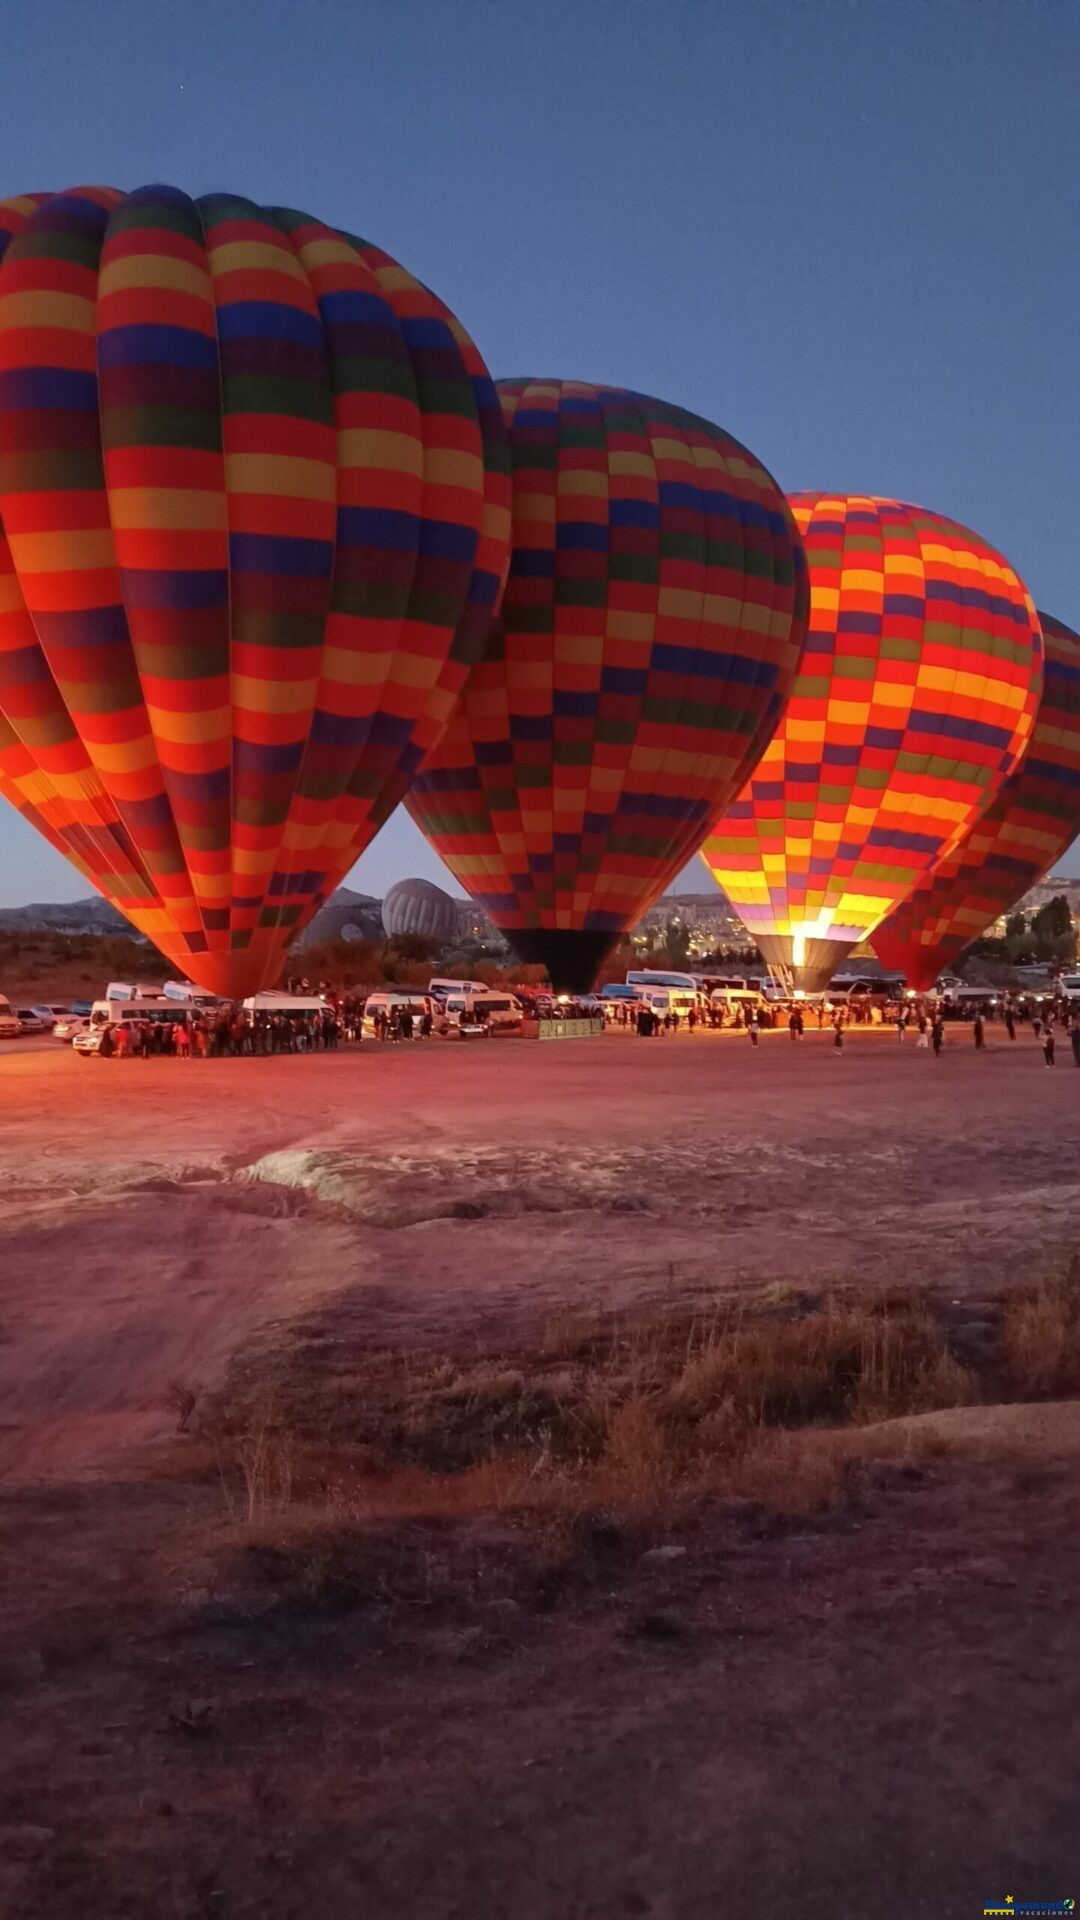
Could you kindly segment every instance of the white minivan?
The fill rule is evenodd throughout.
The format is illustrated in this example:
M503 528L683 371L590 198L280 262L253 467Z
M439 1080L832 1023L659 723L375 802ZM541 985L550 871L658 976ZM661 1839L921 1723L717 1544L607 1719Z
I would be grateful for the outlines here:
M432 1013L432 1000L423 991L394 987L375 991L369 994L365 1004L361 1030L362 1038L376 1038L376 1014L385 1014L393 1018L402 1011L409 1011L414 1017L414 1038L417 1033L419 1022L425 1013Z
M478 1031L519 1026L523 1018L523 1007L514 995L496 988L481 987L471 992L451 994L436 1004L434 1011L434 1030L443 1035L470 1029Z

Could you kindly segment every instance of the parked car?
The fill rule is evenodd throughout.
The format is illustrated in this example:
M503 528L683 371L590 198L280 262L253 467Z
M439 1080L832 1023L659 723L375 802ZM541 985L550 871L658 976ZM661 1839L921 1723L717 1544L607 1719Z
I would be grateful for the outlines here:
M97 1053L100 1047L102 1035L105 1029L104 1025L94 1026L87 1022L83 1030L74 1036L72 1043L73 1051L82 1056L89 1056Z
M55 1025L57 1019L68 1011L66 1007L43 1004L37 1004L30 1010L36 1015L43 1020L50 1029Z
M51 1015L44 1017L41 1011L33 1007L21 1007L15 1009L21 1035L51 1033L53 1024Z
M90 1027L89 1015L82 1015L72 1012L67 1012L58 1017L52 1030L54 1038L66 1044L71 1044L79 1034L83 1033Z

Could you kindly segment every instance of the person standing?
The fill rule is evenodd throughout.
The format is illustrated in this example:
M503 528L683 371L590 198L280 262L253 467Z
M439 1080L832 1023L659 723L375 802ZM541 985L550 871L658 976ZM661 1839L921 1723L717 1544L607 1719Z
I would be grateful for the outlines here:
M933 1051L936 1057L941 1057L944 1039L944 1022L939 1012L934 1018L931 1031Z
M1043 1048L1045 1064L1049 1068L1055 1066L1055 1054L1056 1042L1052 1024L1047 1021L1043 1043Z
M908 1018L906 1009L901 1007L896 1020L896 1027L898 1044L905 1041Z
M1016 1035L1016 1024L1014 1011L1011 1004L1006 1006L1004 1018L1007 1034L1010 1041L1015 1041Z
M790 1037L793 1042L797 1041L799 1037L799 1015L797 1010L793 1008L789 1015L788 1021Z
M114 1045L115 1057L119 1059L125 1058L129 1051L131 1028L127 1023L122 1022L117 1025L115 1034Z
M976 1050L985 1050L985 1026L983 1017L981 1013L976 1015L973 1024L973 1037Z
M191 1035L186 1020L180 1018L174 1026L174 1039L176 1057L191 1060Z
M1073 1013L1070 1028L1070 1039L1075 1065L1080 1069L1080 1013Z
M759 1034L760 1026L758 1014L755 1008L750 1015L748 1024L748 1028L751 1045L756 1048L759 1043Z
M837 1057L842 1056L844 1041L844 1022L842 1013L838 1010L833 1019L834 1041L834 1052Z

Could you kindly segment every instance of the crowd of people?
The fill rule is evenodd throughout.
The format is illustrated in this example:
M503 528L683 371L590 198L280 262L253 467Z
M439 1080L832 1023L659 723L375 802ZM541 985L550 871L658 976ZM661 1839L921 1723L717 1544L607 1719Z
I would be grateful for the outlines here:
M1042 1051L1047 1067L1055 1066L1058 1036L1067 1036L1074 1064L1080 1069L1080 1003L1005 995L991 1004L948 1005L939 1001L905 998L895 1002L866 994L837 1007L823 999L808 1003L722 1002L661 1011L638 1000L614 1002L601 1009L608 1024L648 1038L731 1028L744 1032L755 1048L764 1029L785 1025L793 1043L803 1041L809 1021L830 1032L835 1053L842 1055L846 1031L853 1026L893 1024L897 1040L942 1055L947 1029L966 1022L976 1051L986 1050L991 1026L1003 1032L1011 1044L1029 1026ZM359 1044L364 1036L365 994L336 995L320 982L325 1005L316 1011L252 1011L235 1005L195 1010L178 1005L174 1014L155 1013L115 1021L102 1031L100 1058L221 1058L335 1051L342 1042ZM377 1006L366 1029L378 1044L396 1044L429 1039L435 1029L431 1000ZM533 993L526 1014L574 1019L599 1015L596 1001L554 1001Z
M1011 1044L1028 1025L1041 1048L1047 1067L1055 1066L1058 1033L1068 1036L1074 1064L1080 1069L1080 1003L1005 997L991 1008L958 1009L923 1001L873 1002L873 1019L866 999L831 1008L823 999L810 1009L802 1004L766 1008L751 1004L736 1008L731 1024L746 1031L752 1046L758 1046L762 1028L776 1026L782 1018L794 1043L805 1038L808 1010L813 1012L818 1030L831 1029L833 1049L842 1054L846 1032L852 1025L882 1025L891 1020L900 1044L912 1034L916 1047L942 1056L948 1027L962 1020L969 1024L975 1050L984 1051L988 1044L988 1025L999 1022ZM653 1037L695 1031L698 1027L722 1028L729 1016L726 1008L690 1009L684 1014L622 1004L614 1013L613 1024L632 1027L639 1037Z
M345 1030L338 1012L332 1008L313 1016L282 1013L252 1013L236 1008L189 1016L186 1009L180 1008L172 1019L149 1018L118 1021L104 1027L97 1052L99 1058L145 1058L171 1056L186 1058L219 1058L336 1050Z

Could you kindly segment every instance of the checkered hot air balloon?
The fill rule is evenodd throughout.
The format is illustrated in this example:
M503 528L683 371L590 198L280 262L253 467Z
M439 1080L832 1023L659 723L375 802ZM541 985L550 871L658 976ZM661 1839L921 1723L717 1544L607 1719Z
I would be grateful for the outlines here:
M962 841L879 927L871 939L875 952L886 967L905 971L909 986L924 991L992 921L1007 911L1058 862L1080 830L1080 635L1047 614L1039 612L1045 651L1043 692L1024 756L993 804Z
M300 213L219 194L195 201L169 186L129 193L92 187L0 203L0 792L203 988L239 997L275 980L285 949L396 806L486 642L509 551L509 456L491 381L476 348L443 305L382 251Z
M493 647L468 682L443 741L426 760L407 801L414 818L463 886L527 961L545 963L556 986L588 989L605 954L667 886L752 769L774 727L793 679L805 629L805 570L800 542L783 494L753 455L718 428L679 408L624 390L575 382L524 380L498 383L513 461L512 554L507 589Z
M1042 687L1042 642L1036 611L1022 582L1003 557L967 529L941 516L893 500L799 493L791 503L805 543L810 581L810 619L805 654L782 723L748 784L703 846L703 856L769 963L792 969L798 984L812 990L825 986L845 952L867 936L989 808L1028 742Z

